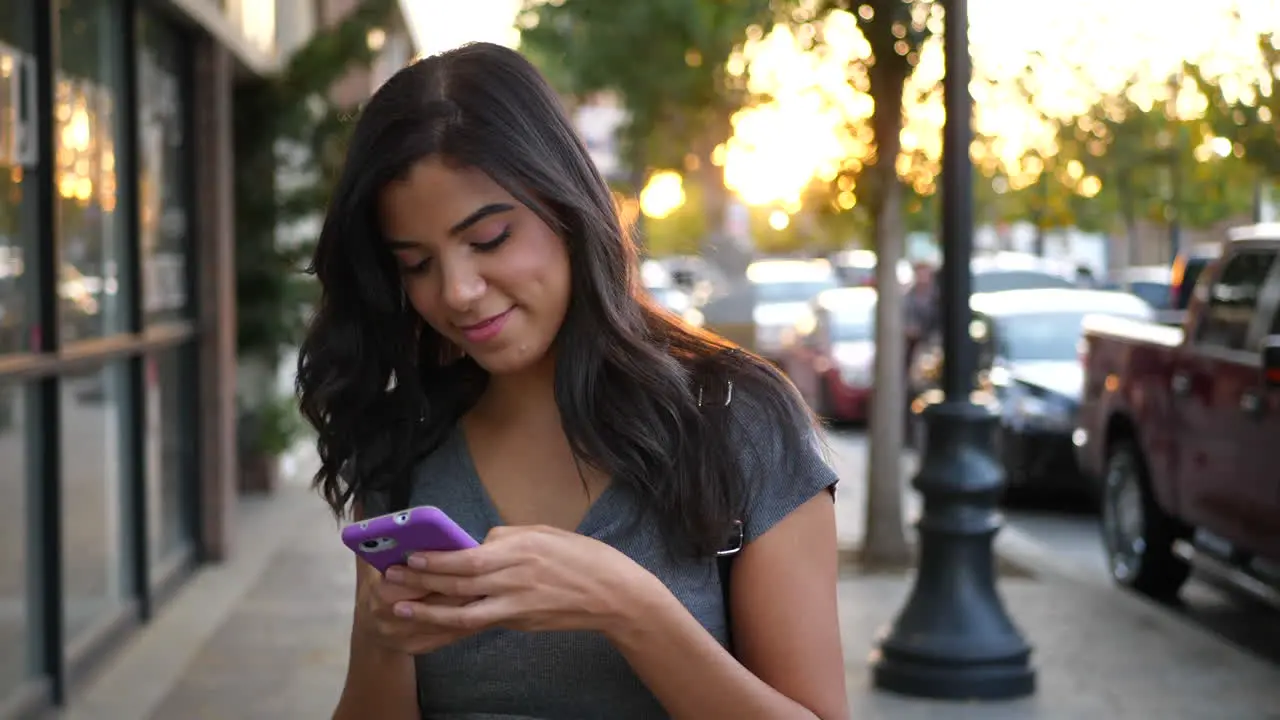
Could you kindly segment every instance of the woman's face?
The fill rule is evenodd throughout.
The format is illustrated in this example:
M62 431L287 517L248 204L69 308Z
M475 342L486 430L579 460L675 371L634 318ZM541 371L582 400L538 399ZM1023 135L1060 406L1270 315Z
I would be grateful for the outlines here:
M383 234L395 256L409 303L436 332L451 341L491 374L507 374L524 370L546 357L564 319L570 297L570 266L565 242L547 224L484 173L476 169L456 168L434 158L417 163L405 178L387 185L379 199L379 217Z

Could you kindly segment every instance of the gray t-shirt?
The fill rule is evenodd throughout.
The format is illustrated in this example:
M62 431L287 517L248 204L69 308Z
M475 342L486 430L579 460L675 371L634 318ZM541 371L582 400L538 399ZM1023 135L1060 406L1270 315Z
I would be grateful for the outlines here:
M486 631L416 659L419 700L423 718L434 720L510 720L534 718L541 720L646 720L669 717L656 699L633 672L624 658L601 634L586 631L524 632L498 629ZM667 544L656 521L630 522L642 508L632 491L613 483L600 495L583 518L577 532L609 544L657 576L712 635L723 644L727 643L726 616L715 558L690 560L666 551ZM784 457L780 433L766 423L747 398L735 398L730 407L732 433L747 471L748 505L743 521L745 543L751 542L816 494L834 486L838 478L822 457L819 437L798 457ZM478 477L460 427L414 469L410 506L432 505L440 508L479 541L502 520ZM365 499L368 516L389 512L386 497L374 494Z

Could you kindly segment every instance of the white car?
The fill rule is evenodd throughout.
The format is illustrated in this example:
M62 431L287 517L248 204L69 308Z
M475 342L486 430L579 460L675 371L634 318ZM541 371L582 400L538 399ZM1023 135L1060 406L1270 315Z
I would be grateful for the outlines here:
M838 279L830 263L824 259L808 260L764 260L753 263L747 268L746 274L753 290L754 299L752 316L754 328L754 352L777 363L784 346L785 334L795 326L798 320L810 313L809 303L821 292L838 287Z

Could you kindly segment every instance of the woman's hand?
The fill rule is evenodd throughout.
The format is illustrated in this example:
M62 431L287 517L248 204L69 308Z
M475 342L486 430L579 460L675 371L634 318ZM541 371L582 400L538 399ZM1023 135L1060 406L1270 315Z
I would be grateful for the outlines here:
M440 627L408 615L396 614L397 604L409 601L429 607L462 605L476 598L432 594L422 589L395 583L384 577L373 567L366 565L361 568L357 598L356 627L373 641L378 647L397 654L418 655L432 652L473 633L461 629ZM389 578L406 571L401 566L388 569Z
M476 631L495 626L524 631L570 630L596 630L608 635L626 629L634 619L644 616L646 605L667 593L659 580L624 554L606 544L578 534L547 527L525 527L499 527L492 530L480 547L460 551L423 553L412 555L400 589L407 595L437 594L460 601L449 604L402 596L396 610L407 609L417 622L454 632Z

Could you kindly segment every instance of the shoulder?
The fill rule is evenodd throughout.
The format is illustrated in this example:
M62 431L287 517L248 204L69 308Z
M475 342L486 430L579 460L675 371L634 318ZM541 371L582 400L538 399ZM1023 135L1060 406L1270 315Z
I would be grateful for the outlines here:
M828 460L823 433L817 420L788 379L766 361L743 353L744 362L728 369L723 388L715 399L728 402L717 410L725 414L725 436L735 458L743 492L745 541L750 542L816 495L834 488L838 479Z

